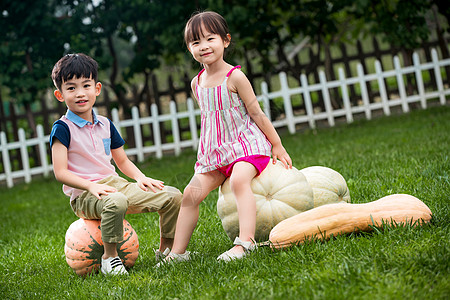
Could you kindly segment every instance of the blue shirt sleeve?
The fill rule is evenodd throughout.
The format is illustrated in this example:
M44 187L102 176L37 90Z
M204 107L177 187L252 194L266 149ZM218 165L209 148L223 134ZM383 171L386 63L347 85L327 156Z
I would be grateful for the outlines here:
M69 148L70 140L70 132L69 128L67 124L60 120L58 120L52 125L52 130L50 134L50 148L53 145L55 138L61 142L66 148Z
M109 120L110 124L111 143L111 149L115 149L119 148L125 144L125 142L111 120Z

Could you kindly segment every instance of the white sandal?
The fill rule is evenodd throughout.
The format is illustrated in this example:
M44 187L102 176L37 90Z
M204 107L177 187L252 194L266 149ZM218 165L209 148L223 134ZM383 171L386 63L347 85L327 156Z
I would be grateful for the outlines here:
M166 257L167 257L170 252L170 249L168 248L166 248L163 252L158 249L154 249L155 257L156 261L161 261Z
M233 244L236 245L242 246L244 248L244 252L240 253L236 253L232 251L233 248L221 254L217 259L219 261L223 261L228 262L235 259L241 259L252 251L253 251L257 248L256 244L255 244L250 241L245 242L239 239L241 238L237 237L236 237Z
M163 265L175 262L189 261L190 259L190 252L188 251L183 252L185 253L179 254L178 254L171 252L161 261L157 264L156 263L156 267L159 267Z

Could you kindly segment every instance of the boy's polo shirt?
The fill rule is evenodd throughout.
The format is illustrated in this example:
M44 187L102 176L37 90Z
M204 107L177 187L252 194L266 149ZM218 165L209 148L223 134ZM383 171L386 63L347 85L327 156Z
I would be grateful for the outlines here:
M117 175L115 168L111 162L112 157L111 153L111 149L115 149L124 145L124 141L111 121L107 118L102 116L97 116L93 111L93 116L94 124L85 120L69 110L66 114L53 124L52 131L50 135L50 146L52 146L55 138L67 147L68 161L68 170L77 175L85 179L95 182L111 175ZM74 199L84 191L82 190L63 185L63 192Z

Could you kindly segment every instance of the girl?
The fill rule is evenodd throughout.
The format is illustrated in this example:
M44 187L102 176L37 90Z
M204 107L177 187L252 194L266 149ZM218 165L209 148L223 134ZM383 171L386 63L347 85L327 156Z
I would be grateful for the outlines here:
M231 38L225 18L214 12L204 12L194 15L187 23L185 29L185 42L194 59L205 67L190 83L201 110L201 133L198 151L198 159L195 165L195 174L184 191L182 204L177 222L175 237L172 251L164 261L178 261L189 260L189 253L186 249L198 220L200 204L210 192L220 186L226 178L230 176L230 183L237 202L240 234L234 241L235 246L218 257L218 260L227 261L244 257L247 253L255 248L254 240L256 216L256 206L254 196L250 185L253 178L261 173L269 163L271 153L273 162L280 160L286 168L292 168L292 162L273 126L261 109L248 79L240 70L240 66L234 67L224 61L224 51L230 44Z

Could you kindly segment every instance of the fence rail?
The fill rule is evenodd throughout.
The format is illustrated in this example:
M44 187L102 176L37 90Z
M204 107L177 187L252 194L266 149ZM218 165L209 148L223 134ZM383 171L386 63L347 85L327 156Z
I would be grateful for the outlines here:
M390 115L393 107L399 107L403 113L409 112L412 104L418 103L422 109L427 108L428 101L435 99L439 105L448 105L447 97L450 93L450 86L444 84L450 78L443 78L441 74L446 74L442 69L450 65L450 59L440 60L435 49L431 50L431 61L421 63L417 53L413 53L413 65L402 67L398 56L393 57L394 70L383 70L380 61L375 60L375 73L365 74L362 64L357 64L357 76L346 78L343 68L338 69L338 80L327 81L324 71L319 71L319 82L311 84L305 75L300 76L301 86L290 88L285 73L279 73L280 90L269 92L267 83L262 82L261 87L262 94L256 97L262 104L264 112L270 118L271 106L282 98L283 117L271 120L275 128L287 128L291 134L295 133L299 124L305 124L311 128L316 128L318 121L324 121L330 126L335 126L337 119L343 119L349 123L353 122L355 115L360 114L367 119L371 119L374 111L380 111L385 115ZM186 111L177 111L177 105L173 100L170 104L170 113L159 115L156 104L151 104L151 115L147 117L140 117L138 107L132 107L132 119L120 120L117 109L112 111L112 120L121 133L126 128L131 127L135 141L134 147L126 149L126 154L136 157L139 162L143 161L147 153L161 158L167 150L178 155L185 148L197 148L199 127L197 119L201 112L189 97ZM36 138L26 139L24 129L18 129L18 141L8 142L4 132L0 132L0 154L2 158L0 168L0 182L12 187L17 180L31 181L34 174L48 176L52 169L49 151L49 136L44 134L43 126L38 125ZM170 123L172 141L162 143L161 124ZM180 124L182 120L187 121L190 133L189 139L182 139L180 132ZM350 87L359 89L359 105L352 105L349 95ZM388 96L386 84L388 80L395 80L398 94ZM300 96L305 110L293 110L292 96ZM10 152L19 152L22 162L20 167L10 163ZM333 107L331 93L333 89L338 91L342 101L337 108ZM378 99L369 98L368 86L378 85ZM436 82L433 88L424 88L427 75ZM152 130L152 140L144 139L143 129ZM312 98L318 92L323 100L321 107L317 107L318 102ZM415 84L414 92L407 91L406 85L413 80ZM37 148L39 155L30 157L30 148Z

